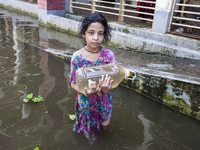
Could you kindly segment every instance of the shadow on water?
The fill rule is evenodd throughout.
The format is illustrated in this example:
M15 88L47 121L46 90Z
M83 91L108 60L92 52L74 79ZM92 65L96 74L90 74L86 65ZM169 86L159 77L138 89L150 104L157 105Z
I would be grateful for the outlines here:
M133 91L120 86L114 90L113 101L113 112L110 126L106 129L102 129L98 136L97 142L91 147L83 135L72 132L73 122L68 118L66 113L74 113L75 92L70 87L68 76L70 69L70 63L62 61L49 54L38 46L46 47L46 46L57 49L66 50L72 52L82 45L81 40L76 37L43 27L38 28L37 21L33 18L14 13L0 8L0 12L1 16L10 16L0 18L0 108L0 150L30 150L37 146L42 150L53 150L78 149L82 150L87 149L104 150L106 149L121 150L197 150L200 146L200 136L199 121L188 117ZM35 96L42 95L46 102L39 103L24 103L23 100L31 91ZM44 36L54 34L54 38L48 38ZM71 47L69 43L73 42L75 46ZM58 38L64 41L56 40Z

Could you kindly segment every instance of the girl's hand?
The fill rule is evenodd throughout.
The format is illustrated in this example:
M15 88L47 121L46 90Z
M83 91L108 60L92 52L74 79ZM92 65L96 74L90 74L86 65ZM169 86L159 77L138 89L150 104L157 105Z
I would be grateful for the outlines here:
M93 81L90 85L90 90L87 90L86 86L85 89L85 96L88 97L89 97L96 93L101 91L99 84L97 87L96 85L96 81Z
M105 77L105 79L103 74L101 79L99 79L99 86L102 91L104 94L108 94L113 90L112 86L113 82L113 79L112 81L110 76L108 76L108 73Z

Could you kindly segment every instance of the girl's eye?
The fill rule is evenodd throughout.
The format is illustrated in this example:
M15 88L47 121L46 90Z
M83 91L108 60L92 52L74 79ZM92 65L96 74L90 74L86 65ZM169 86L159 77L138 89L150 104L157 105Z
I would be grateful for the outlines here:
M90 32L88 33L92 35L93 33L94 32Z
M101 36L105 34L103 33L99 33L100 36L101 34Z

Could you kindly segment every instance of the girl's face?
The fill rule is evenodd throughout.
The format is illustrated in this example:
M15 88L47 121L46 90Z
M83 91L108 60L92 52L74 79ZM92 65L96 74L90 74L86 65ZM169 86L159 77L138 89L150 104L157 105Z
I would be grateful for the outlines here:
M104 38L104 27L101 23L97 22L93 22L95 23L91 23L88 27L85 33L85 35L81 35L85 38L87 45L86 45L88 50L92 51L99 50L100 46L103 42Z

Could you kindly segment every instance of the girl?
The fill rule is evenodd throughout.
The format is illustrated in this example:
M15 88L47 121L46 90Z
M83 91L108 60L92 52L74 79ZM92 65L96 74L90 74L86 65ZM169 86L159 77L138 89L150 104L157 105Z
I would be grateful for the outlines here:
M91 90L85 89L85 93L79 93L77 89L75 74L76 70L81 67L85 67L96 66L110 63L115 62L114 54L109 50L102 48L101 45L104 41L107 42L111 36L110 32L111 32L110 26L108 25L107 21L102 15L98 13L93 13L95 14L90 14L84 17L80 29L80 33L85 40L86 44L84 47L74 53L71 59L71 67L70 78L71 86L77 93L75 104L75 111L76 119L73 130L79 133L83 132L87 139L95 140L94 137L94 131L100 131L100 125L105 126L109 125L110 121L111 114L112 108L112 81L108 75L102 77L99 81L99 85L95 85L97 84L93 82Z

